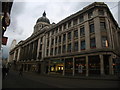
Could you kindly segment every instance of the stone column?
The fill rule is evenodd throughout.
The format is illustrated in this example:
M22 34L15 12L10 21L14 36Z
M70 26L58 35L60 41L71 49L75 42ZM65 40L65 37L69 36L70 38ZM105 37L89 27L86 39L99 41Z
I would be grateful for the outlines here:
M86 56L86 75L87 77L89 73L88 62L88 56Z
M104 58L103 60L103 55L99 55L100 59L100 74L103 75L104 75L104 60L103 62Z
M75 58L73 56L73 77L75 74Z
M71 31L71 52L75 51L74 50L73 45L74 47L73 43L74 45L74 36L73 38L74 34L74 31Z
M89 23L87 21L84 26L85 26L85 40L86 44L85 42L86 48L87 50L90 49L90 41L89 28Z
M37 50L37 56L36 60L40 60L38 59L39 55L40 45L40 37L38 40L38 44L37 47L38 45Z
M17 60L18 62L20 58L21 46L18 50Z
M65 59L64 57L63 69L63 77L65 74Z
M68 33L66 33L66 51L65 51L67 54L67 50L68 46L67 48L68 44Z
M80 26L78 29L78 50L80 53L81 49L81 45L80 34Z
M114 74L113 68L113 64L112 66L113 62L113 58L112 60L113 56L112 54L109 58L109 74L112 75Z
M94 23L95 21L94 26L95 30L94 28L95 32L95 38L96 44L96 48L101 48L102 47L101 40L101 34L100 25L99 21L100 23L99 17L98 17L94 19Z

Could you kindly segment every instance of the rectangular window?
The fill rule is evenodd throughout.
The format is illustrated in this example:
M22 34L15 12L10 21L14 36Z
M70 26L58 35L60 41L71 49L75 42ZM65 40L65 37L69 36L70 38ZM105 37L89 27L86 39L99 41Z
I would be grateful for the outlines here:
M59 27L59 32L62 31L62 26Z
M49 39L47 42L47 48L49 45Z
M64 24L64 29L66 29L66 24Z
M68 48L67 51L70 52L71 52L71 44L72 43L68 44Z
M55 47L55 55L57 55L57 47Z
M59 43L61 43L61 36L59 36Z
M54 43L54 39L52 39L51 44L52 46Z
M93 16L93 11L90 11L88 14L88 18L92 18Z
M90 33L94 33L94 24L91 24L89 25Z
M71 32L69 32L68 35L68 40L71 40Z
M74 38L78 38L78 30L75 30L74 33Z
M50 55L53 55L53 48L51 48Z
M102 36L102 47L108 47L108 41L106 36Z
M100 29L102 30L106 30L106 27L105 22L100 22Z
M58 54L61 54L61 46L59 46L58 50Z
M74 20L73 21L73 25L77 25L77 19L76 19Z
M81 50L85 50L86 45L85 44L85 40L84 40L82 41L81 42Z
M100 15L104 15L104 10L100 9L102 10L98 10L98 14Z
M68 24L68 28L71 27L71 20Z
M86 35L85 34L85 29L86 28L82 27L80 29L80 36Z
M55 42L57 45L57 37L55 37Z
M65 53L66 51L66 45L63 45L63 49L62 52Z
M49 50L47 49L46 55L48 56L48 54Z
M84 16L82 14L79 19L79 21L80 23L84 21Z
M74 43L74 51L78 51L78 41Z
M96 43L95 38L91 38L93 39L90 39L90 48L96 48Z
M66 40L66 34L63 34L63 41L65 44Z
M54 30L52 30L52 36L54 34Z

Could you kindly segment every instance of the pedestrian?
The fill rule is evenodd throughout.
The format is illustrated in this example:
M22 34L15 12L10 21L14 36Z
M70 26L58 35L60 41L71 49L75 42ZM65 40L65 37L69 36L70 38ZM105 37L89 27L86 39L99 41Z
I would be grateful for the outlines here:
M4 79L6 77L6 73L7 71L5 65L3 65L2 70L2 78Z
M23 68L21 67L19 71L19 75L22 76L23 76Z

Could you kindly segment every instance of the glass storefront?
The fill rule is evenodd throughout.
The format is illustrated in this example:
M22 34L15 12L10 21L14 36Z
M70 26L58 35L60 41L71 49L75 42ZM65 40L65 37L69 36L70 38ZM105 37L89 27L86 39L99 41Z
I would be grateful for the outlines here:
M75 75L85 75L86 73L86 66L85 57L77 57L79 58L75 58Z
M73 58L66 58L65 61L65 75L72 75L73 71Z
M63 73L63 69L64 61L59 59L55 59L57 60L51 60L50 63L50 72L62 74Z
M89 56L88 63L89 75L97 75L95 74L99 75L98 74L100 75L100 60L99 56Z

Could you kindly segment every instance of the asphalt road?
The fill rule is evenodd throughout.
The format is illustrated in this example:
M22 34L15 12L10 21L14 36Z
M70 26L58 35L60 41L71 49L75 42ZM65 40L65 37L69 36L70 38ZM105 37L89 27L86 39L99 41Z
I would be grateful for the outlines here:
M50 77L36 74L32 73L24 73L23 76L19 76L18 73L18 72L11 71L8 76L4 79L3 80L2 88L120 88L120 81L104 80L90 80L78 79L62 78Z

